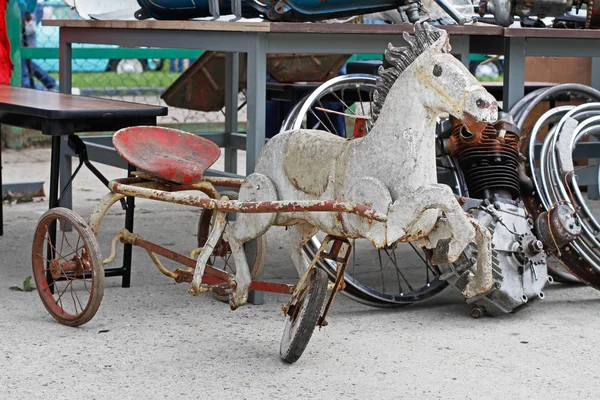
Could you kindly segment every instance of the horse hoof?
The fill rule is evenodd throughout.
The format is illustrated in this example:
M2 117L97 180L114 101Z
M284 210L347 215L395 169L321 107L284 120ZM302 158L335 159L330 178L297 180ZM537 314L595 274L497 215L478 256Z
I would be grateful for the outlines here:
M234 294L236 293L230 293L229 298L229 304L231 311L235 310L241 306L247 304L247 296L239 297Z

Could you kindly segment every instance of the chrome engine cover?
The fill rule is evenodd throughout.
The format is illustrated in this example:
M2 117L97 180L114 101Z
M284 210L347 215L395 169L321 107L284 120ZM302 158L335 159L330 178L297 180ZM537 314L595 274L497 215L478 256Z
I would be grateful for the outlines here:
M468 199L463 208L481 224L491 231L493 247L493 289L488 293L466 300L473 305L472 316L478 318L485 313L492 316L511 312L533 301L544 298L543 288L552 279L548 276L545 251L543 249L543 244L533 233L533 220L528 217L522 204L511 200L501 200L491 203L487 200ZM475 274L476 268L475 256L477 250L471 245L454 264L440 266L442 278L461 292Z

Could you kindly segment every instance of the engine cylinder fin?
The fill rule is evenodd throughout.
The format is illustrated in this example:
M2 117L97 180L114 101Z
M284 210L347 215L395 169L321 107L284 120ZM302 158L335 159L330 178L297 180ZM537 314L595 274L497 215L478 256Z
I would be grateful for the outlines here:
M452 130L453 153L458 161L460 167L464 174L467 186L472 197L484 199L493 196L507 193L513 199L519 198L520 182L517 168L520 160L518 149L518 134L507 131L500 134L492 125L488 125L480 136L470 135L460 123L455 123Z

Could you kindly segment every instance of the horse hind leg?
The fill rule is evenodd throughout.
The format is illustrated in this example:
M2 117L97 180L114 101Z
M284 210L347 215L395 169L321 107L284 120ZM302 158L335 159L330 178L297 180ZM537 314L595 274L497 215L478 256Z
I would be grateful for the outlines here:
M306 271L311 261L302 249L307 242L318 232L319 229L307 223L303 223L288 227L283 236L283 245L290 256L299 276L302 277Z

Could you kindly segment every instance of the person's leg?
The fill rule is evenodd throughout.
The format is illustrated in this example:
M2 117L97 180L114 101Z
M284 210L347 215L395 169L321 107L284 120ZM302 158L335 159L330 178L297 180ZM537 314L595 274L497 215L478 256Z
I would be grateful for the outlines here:
M31 60L31 67L35 78L39 80L43 84L46 89L51 90L55 89L57 86L56 80L37 64Z
M22 59L21 71L22 73L21 79L22 83L22 87L26 87L30 88L33 87L33 82L30 75L28 65L29 64L27 60L26 59Z

